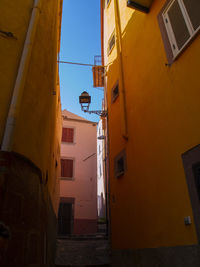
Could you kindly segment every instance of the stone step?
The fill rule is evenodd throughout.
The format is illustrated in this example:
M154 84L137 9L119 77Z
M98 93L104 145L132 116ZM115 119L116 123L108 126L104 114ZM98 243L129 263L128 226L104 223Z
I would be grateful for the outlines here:
M55 267L111 267L111 265L109 264L106 264L102 265L55 265Z
M74 240L105 240L103 239L107 240L108 238L108 236L106 234L102 233L98 233L94 235L70 235L62 236L58 236L57 239L61 239Z

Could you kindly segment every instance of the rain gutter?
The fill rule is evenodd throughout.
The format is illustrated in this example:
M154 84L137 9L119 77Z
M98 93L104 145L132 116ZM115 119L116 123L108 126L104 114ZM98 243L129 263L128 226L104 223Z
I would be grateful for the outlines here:
M12 97L10 106L6 123L3 139L2 145L1 149L4 151L12 151L13 142L15 127L16 129L16 123L19 113L20 107L25 86L26 79L31 56L32 49L35 37L38 22L41 11L41 8L40 10L42 0L35 0L34 5L32 9L32 12L30 21L26 37L22 54L15 84Z

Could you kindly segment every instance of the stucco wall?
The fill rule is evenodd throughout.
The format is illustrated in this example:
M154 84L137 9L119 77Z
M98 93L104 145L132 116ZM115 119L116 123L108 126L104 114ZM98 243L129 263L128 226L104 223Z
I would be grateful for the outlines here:
M104 146L105 148L105 143L104 145L105 140L103 139L98 139L98 137L100 137L104 136L104 134L102 126L102 120L100 120L98 124L97 131L97 189L98 213L98 217L104 218L106 217L105 208L105 178L104 167L105 151Z
M122 36L122 55L128 128L128 142L122 136L122 130L119 122L120 114L120 104L119 97L112 105L111 100L111 89L119 78L119 58L117 57L116 46L108 58L104 55L106 63L110 63L107 73L107 91L109 118L110 160L111 206L112 240L113 248L140 248L196 244L197 240L192 211L181 156L184 152L198 144L200 135L199 118L200 107L198 102L200 85L198 75L200 64L200 55L199 51L200 39L198 35L194 40L173 64L169 67L165 65L167 60L158 24L157 16L166 1L154 0L149 15L126 7L126 1L118 1L119 5ZM106 52L110 32L114 29L114 1L111 1L110 6L104 10L105 21L104 28L104 44ZM123 177L116 179L114 175L114 158L124 148L126 149L127 163L127 170ZM184 216L191 216L192 224L188 227L184 223Z
M34 213L33 220L35 220L34 227L38 232L33 239L37 239L35 246L47 250L43 254L43 258L40 257L29 261L25 256L28 244L25 235L23 246L16 249L15 254L9 254L8 262L6 266L10 266L11 256L16 257L16 261L12 264L44 263L45 259L47 266L54 266L54 261L53 257L55 248L56 217L59 200L59 189L60 159L61 123L61 110L59 80L57 66L57 54L59 50L62 4L62 0L41 1L40 13L27 74L25 84L14 131L14 139L9 158L13 155L17 155L10 164L11 171L7 170L10 181L15 181L16 188L12 187L12 184L8 183L1 177L3 181L0 185L0 191L5 190L6 194L2 196L2 204L0 210L0 221L5 221L7 225L11 230L11 236L14 243L16 240L16 233L21 233L23 222L19 217L16 224L15 219L8 219L5 211L9 203L10 214L15 214L15 204L9 194L10 191L13 195L22 195L22 200L19 200L20 205L19 209L23 208L23 218L28 221L31 217L30 212ZM25 39L33 8L34 0L6 1L2 0L0 4L0 86L1 90L0 107L0 145L2 141L15 82L17 75ZM23 194L28 194L33 197L30 201L31 205L28 209L24 202ZM40 180L37 176L33 179L32 171L30 166L39 170L40 174ZM27 222L26 227L27 235L31 235L32 227ZM11 32L10 36L1 32ZM4 160L3 158L2 168L4 171ZM25 174L20 172L24 168ZM17 160L18 156L23 160ZM30 188L32 182L34 187ZM44 203L41 198L45 198Z
M74 176L72 181L68 180L60 180L60 197L71 197L75 198L74 217L75 220L94 220L96 223L97 217L97 160L96 149L97 145L96 128L96 123L88 122L81 117L82 121L71 120L67 120L63 119L63 127L74 128L74 144L62 143L61 146L61 158L69 158L74 159ZM70 118L70 112L65 111L61 114L66 115Z
M56 177L55 172L55 161L57 161L59 166L59 149L61 134L61 128L59 125L61 115L60 102L60 93L58 83L59 83L56 63L59 46L60 20L61 20L60 5L61 1L42 1L41 10L32 51L29 67L20 108L19 115L17 119L12 150L23 155L35 163L42 171L44 180L48 172L49 191L53 191L53 181ZM15 38L9 38L2 34L0 36L1 63L0 66L0 86L2 90L0 105L0 144L2 140L11 99L20 60L34 1L25 1L21 0L12 2L4 1L1 3L0 20L0 30L11 32Z

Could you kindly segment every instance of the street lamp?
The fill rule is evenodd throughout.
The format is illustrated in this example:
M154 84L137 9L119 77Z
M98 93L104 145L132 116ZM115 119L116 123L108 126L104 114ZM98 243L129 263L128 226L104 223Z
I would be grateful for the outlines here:
M81 105L81 110L85 112L87 112L89 110L89 106L91 102L91 96L89 96L89 94L85 91L83 91L79 97L79 102Z
M85 91L83 91L79 97L79 102L81 106L81 110L90 114L95 114L102 117L107 117L107 112L103 110L92 110L94 111L89 110L89 106L91 102L91 96Z

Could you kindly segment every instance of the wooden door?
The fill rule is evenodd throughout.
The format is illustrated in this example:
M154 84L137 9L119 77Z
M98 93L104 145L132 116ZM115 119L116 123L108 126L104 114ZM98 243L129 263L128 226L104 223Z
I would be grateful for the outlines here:
M58 235L68 235L72 233L72 227L73 217L72 210L73 212L72 205L74 204L70 203L60 203L58 217Z

